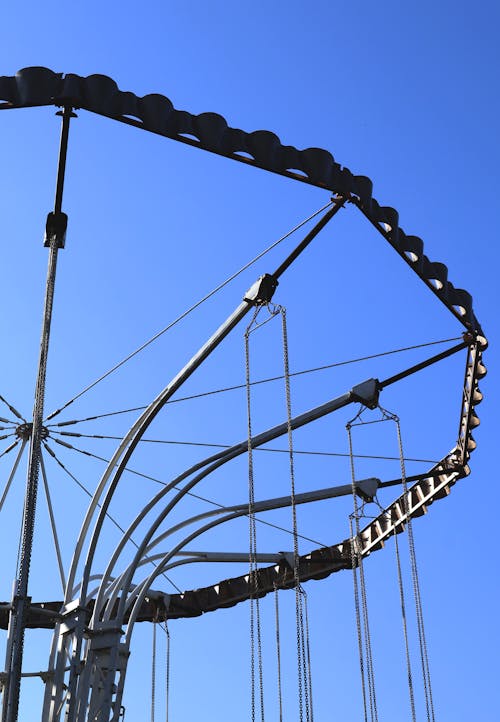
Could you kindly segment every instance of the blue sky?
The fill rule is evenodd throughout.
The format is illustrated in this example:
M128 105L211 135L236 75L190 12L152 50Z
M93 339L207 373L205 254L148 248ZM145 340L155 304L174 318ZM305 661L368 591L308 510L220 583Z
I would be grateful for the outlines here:
M475 311L490 341L476 449L471 460L471 475L414 524L438 720L495 720L495 600L498 594L492 456L496 443L497 368L496 208L498 193L498 9L494 3L369 3L350 6L335 2L188 3L124 3L114 7L91 2L71 9L55 1L5 10L1 75L35 64L66 73L110 75L124 91L165 94L179 110L220 112L234 128L273 130L286 145L327 148L339 163L374 180L374 195L380 202L397 208L404 231L423 237L428 257L447 264L452 282L473 294ZM64 208L69 217L67 246L60 254L46 404L47 413L60 406L329 199L327 193L82 111L72 123ZM300 370L459 335L462 329L358 213L350 207L337 216L281 281L274 300L288 309L291 369ZM47 252L40 241L53 198L59 126L51 107L1 112L3 285L1 393L27 417L31 410ZM243 605L198 619L172 622L171 718L247 718L249 701L248 607ZM226 317L258 275L275 269L300 235L286 241L131 362L79 399L62 419L76 419L147 404ZM310 608L316 720L361 718L351 578L346 572L306 585ZM386 391L380 403L401 417L407 457L441 459L455 443L464 363L460 357ZM381 720L409 719L393 544L366 560ZM246 438L245 393L229 393L168 406L147 434L153 439L229 444ZM425 349L298 377L292 384L292 408L296 414L343 392L367 378L388 376L432 352ZM186 395L244 382L243 325L186 385ZM47 468L67 564L87 499L68 475L48 458ZM151 629L139 624L132 652L126 720L149 714ZM134 468L166 481L210 451L199 447L145 444L134 458ZM299 511L299 531L322 544L333 544L348 535L349 499ZM34 598L58 599L60 594L44 502L40 494L31 590ZM296 460L297 487L301 491L350 482L347 458L301 455ZM0 597L9 600L14 571L24 478L21 470L7 500L1 532L5 561ZM296 449L346 453L349 410L296 434ZM280 374L282 366L279 322L275 320L253 336L252 365L254 379ZM244 502L248 491L248 473L244 459L203 484L202 494L222 503ZM279 496L289 489L285 454L256 454L256 498ZM285 408L282 385L255 387L253 424L256 432L284 419ZM111 511L126 524L158 486L128 476ZM293 650L293 594L281 595L287 666L287 719L297 719ZM272 599L264 601L266 705L269 719L277 718ZM104 465L58 445L58 457L80 482L94 489ZM195 564L175 574L179 588L193 588L246 571ZM243 521L204 540L206 549L248 550L248 529ZM359 434L359 453L395 456L395 437L386 430ZM80 433L120 436L135 418L127 414L78 425ZM30 633L26 669L43 669L48 655L48 636ZM75 446L109 458L117 441L66 437ZM258 530L262 551L291 549L290 535ZM23 717L36 719L40 680L24 684ZM361 463L361 476L396 477L397 462ZM98 557L103 564L119 537L111 527ZM274 521L290 529L289 511L275 513ZM9 473L13 458L0 459L2 479ZM203 503L192 503L183 514L204 511ZM163 695L158 690L158 719L162 715ZM412 474L427 466L408 462Z

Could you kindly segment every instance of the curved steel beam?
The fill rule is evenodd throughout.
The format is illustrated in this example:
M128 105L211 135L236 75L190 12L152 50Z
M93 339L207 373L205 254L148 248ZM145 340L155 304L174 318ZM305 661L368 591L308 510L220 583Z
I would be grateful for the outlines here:
M218 459L202 471L187 483L161 511L145 535L136 552L132 565L137 564L145 550L148 543L161 523L175 506L192 488L208 475L227 462L248 451L248 440L245 440L216 455ZM365 385L361 384L347 393L327 402L292 419L291 424L292 429L296 429L352 403L363 401L357 390ZM112 573L114 565L127 539L144 517L142 511L125 533L110 561L104 574L100 590L97 596L93 616L93 623L99 614L108 576ZM288 422L284 422L252 438L251 445L255 448L288 432ZM156 495L155 500L159 501L175 486L179 483L179 476ZM372 395L376 393L376 380L370 380L371 384L368 388ZM132 580L133 570L125 580L124 587L128 588ZM151 502L144 509L152 508Z

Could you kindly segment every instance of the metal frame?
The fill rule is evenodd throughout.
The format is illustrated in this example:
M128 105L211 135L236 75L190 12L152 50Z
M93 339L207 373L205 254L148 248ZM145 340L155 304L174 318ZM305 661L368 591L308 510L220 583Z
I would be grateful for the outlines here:
M55 73L45 68L27 68L12 77L0 77L0 109L48 105L62 106L63 124L55 206L47 221L46 245L50 247L49 267L36 398L32 424L25 513L26 547L19 586L11 606L7 668L3 676L4 694L2 722L14 722L17 716L24 630L29 623L30 600L28 596L29 558L36 499L45 376L57 252L63 246L67 219L61 209L69 118L77 107L334 192L331 208L274 273L259 278L233 313L139 417L120 443L99 484L85 516L68 576L64 602L57 616L46 682L43 719L57 722L64 707L66 722L118 719L132 631L136 620L144 616L145 598L157 576L167 567L199 561L203 553L186 552L192 556L172 561L185 545L207 530L248 512L243 505L201 514L154 537L162 521L190 489L218 467L247 450L247 441L210 457L190 468L152 499L128 529L123 542L118 545L97 589L89 593L89 582L96 578L92 566L106 512L128 461L140 439L160 409L254 306L269 302L280 277L346 201L356 206L465 328L464 343L384 381L369 380L345 395L292 420L294 429L355 400L373 406L381 389L461 349L468 349L457 445L427 475L420 477L408 492L398 498L360 533L360 552L364 556L381 547L388 537L403 530L407 518L420 515L436 499L447 495L455 481L469 473L467 463L475 444L471 431L479 422L474 408L482 399L477 382L486 372L481 359L487 343L472 308L471 295L448 282L446 265L431 262L423 252L423 243L419 237L404 234L395 209L380 206L372 195L372 183L366 176L356 176L336 162L329 152L316 148L301 150L282 144L277 136L264 130L250 133L229 127L223 117L212 113L197 115L175 110L168 99L158 95L139 97L119 90L113 80L104 76L83 77ZM323 550L317 550L299 559L299 579L317 578L350 566L350 539ZM243 576L189 594L201 612L228 606L251 596L248 580ZM173 486L193 476L156 517L145 534L133 561L115 577L111 576L126 539ZM199 527L166 553L149 557L149 552L175 530L204 518L223 516ZM293 586L293 578L280 572L281 562L258 570L263 594L275 587L278 573L282 576L279 586ZM131 582L138 568L152 558L161 560L155 571L134 586ZM250 445L257 446L287 431L285 423L253 438ZM214 587L233 586L233 592L214 602ZM267 500L258 509L263 511L278 500ZM76 581L85 551L81 581ZM320 569L314 569L314 558L321 557Z

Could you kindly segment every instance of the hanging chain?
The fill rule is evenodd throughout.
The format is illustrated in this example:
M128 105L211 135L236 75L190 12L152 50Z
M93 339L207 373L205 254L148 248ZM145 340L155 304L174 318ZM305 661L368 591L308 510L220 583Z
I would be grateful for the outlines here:
M309 618L308 611L308 604L307 595L303 587L301 590L303 599L303 603L305 615L305 648L304 659L306 660L307 682L308 699L310 719L313 722L313 706L312 683L311 658L310 643Z
M260 613L259 598L259 583L256 557L257 553L256 524L255 512L253 452L252 445L251 389L250 360L250 333L261 307L257 307L250 323L245 332L245 358L246 380L247 416L248 452L249 522L249 565L250 599L250 649L251 719L255 722L256 714L255 684L256 680L255 665L255 649L257 645L257 656L260 698L260 712L261 722L264 722L264 694Z
M394 533L395 545L395 551L397 567L398 581L401 607L406 659L407 669L408 684L412 721L416 722L416 716L413 681L409 644L408 632L406 614L405 596L399 549L398 534Z
M170 635L167 622L165 619L164 625L164 629L166 636L166 661L165 684L165 718L166 722L170 721L169 720L169 708L170 686Z
M358 538L353 528L353 514L349 519L351 550L351 560L353 576L354 599L357 633L358 648L362 690L364 718L364 722L368 722L366 687L364 662L363 643L358 583L357 568L359 562L357 550L358 542Z
M299 555L295 483L294 455L293 448L292 419L290 382L288 339L286 316L286 308L281 308L283 346L283 357L287 420L287 430L289 454L290 490L291 501L294 567L294 574L296 601L296 624L298 679L299 721L303 722L304 716L304 704L305 702L306 721L310 722L309 693L307 682L307 660L304 653L304 623L299 568Z
M283 722L283 709L282 688L281 665L281 648L280 631L279 608L279 596L278 587L274 584L275 614L276 646L277 664L277 680L278 692L279 714L279 722Z
M150 716L151 722L155 722L156 694L156 660L157 638L157 624L156 620L153 620L152 643L152 655L151 678L151 712Z
M416 556L412 522L409 512L410 501L407 483L401 431L399 418L393 414L393 419L396 424L401 470L401 476L404 493L405 507L405 511L407 518L407 531L413 587L415 602L420 652L427 718L428 722L435 722L435 718L429 661L424 625L424 621Z
M355 522L355 538L352 534L352 522L350 522L351 536L351 559L353 571L354 591L358 640L360 655L360 668L362 680L362 685L365 720L367 720L367 705L365 681L365 667L363 659L363 634L366 657L366 676L371 722L378 722L378 714L376 696L374 668L369 622L366 586L363 563L360 528L360 519L361 511L358 506L356 487L353 447L351 430L353 421L361 416L361 410L354 419L346 425L348 435L353 503L353 515ZM358 588L358 571L359 573L359 591Z
M351 548L351 557L354 576L356 616L358 631L358 644L360 651L360 663L366 719L365 669L364 671L362 640L364 631L366 654L366 675L368 682L369 697L372 720L377 720L374 672L368 618L366 587L362 562L362 550L360 536L359 517L361 516L356 497L354 469L354 457L352 445L351 427L354 421L361 418L364 409L361 409L355 418L347 425L349 440L354 508L353 516L356 523L355 538L353 534L352 521L350 522L351 542L357 549ZM400 422L398 416L378 406L382 416L381 421L393 421L396 425L404 503L411 572L414 596L426 710L427 722L435 722L430 669L425 632L423 611L410 508L410 493L408 489ZM411 714L413 722L417 719L407 620L403 578L398 538L395 533L395 551L403 626ZM361 604L363 623L361 620L359 594L357 586L356 561L358 566L361 592Z
M378 716L376 696L373 657L368 612L366 586L363 560L359 566L360 581L361 597L363 614L365 637L365 643L367 659L367 665L368 685L370 705L371 714L373 722L378 722Z

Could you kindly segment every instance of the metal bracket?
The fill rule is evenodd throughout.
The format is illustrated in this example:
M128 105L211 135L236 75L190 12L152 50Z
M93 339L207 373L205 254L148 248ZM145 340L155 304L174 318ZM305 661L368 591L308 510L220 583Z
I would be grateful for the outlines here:
M270 302L278 285L277 279L273 276L269 274L264 274L254 283L246 293L243 300L255 305L264 305Z
M355 483L356 492L359 497L364 501L368 502L372 502L375 496L380 484L380 479L372 477L356 482Z
M44 241L44 247L50 247L52 241L55 240L57 244L57 248L64 248L65 244L68 216L63 212L50 212L47 217Z
M295 556L293 552L289 551L290 552L280 551L279 554L280 554L291 569L294 569L295 565Z
M358 401L370 409L374 409L378 406L379 392L379 381L372 378L353 387L351 393L356 401Z

